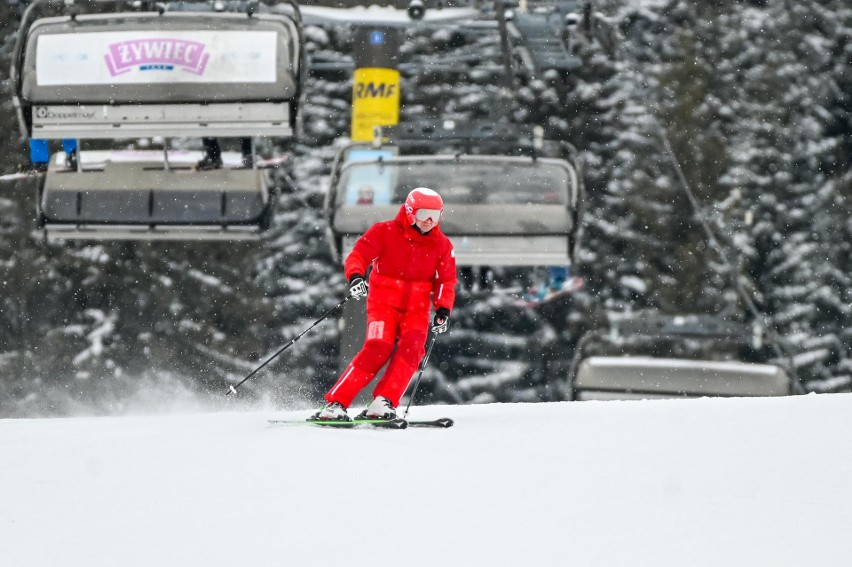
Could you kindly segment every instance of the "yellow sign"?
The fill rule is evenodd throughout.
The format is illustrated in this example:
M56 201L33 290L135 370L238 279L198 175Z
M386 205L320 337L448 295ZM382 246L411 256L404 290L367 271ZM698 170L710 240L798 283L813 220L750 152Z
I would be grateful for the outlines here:
M399 121L400 91L400 74L398 70L383 68L361 68L355 70L352 97L352 116L351 139L355 141L372 141L374 128L378 126L385 126L396 125Z

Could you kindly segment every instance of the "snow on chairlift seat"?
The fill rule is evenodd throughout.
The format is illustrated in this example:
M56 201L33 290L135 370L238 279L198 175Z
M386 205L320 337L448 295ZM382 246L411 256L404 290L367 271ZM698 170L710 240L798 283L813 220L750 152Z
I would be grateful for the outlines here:
M31 121L33 138L111 139L153 136L292 136L294 121L291 105L299 97L299 34L295 23L287 16L260 14L249 18L246 14L167 12L161 15L148 13L97 14L39 19L30 27L23 55L19 106Z
M525 266L565 265L571 263L571 238L576 232L573 219L578 200L578 181L576 171L570 163L562 159L471 155L435 155L390 157L344 161L334 176L327 206L335 252L342 259L349 253L358 237L374 223L394 217L409 191L416 187L426 185L441 193L445 206L441 228L453 242L458 265ZM366 200L363 194L366 186L372 194Z
M574 400L639 399L711 396L784 396L790 394L790 381L785 371L775 365L730 361L693 360L636 356L593 356L583 360L579 365L572 386Z

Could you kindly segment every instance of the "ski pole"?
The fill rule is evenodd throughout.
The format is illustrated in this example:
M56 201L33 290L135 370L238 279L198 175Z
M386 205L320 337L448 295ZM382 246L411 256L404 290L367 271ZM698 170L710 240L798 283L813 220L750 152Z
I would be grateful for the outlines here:
M438 334L433 332L425 355L420 365L419 372L413 389L404 412L402 419L405 419L420 382L424 370Z
M262 369L300 339L304 335L346 303L352 296L348 295L335 306L327 311L317 320L275 353L238 383L235 385L230 385L224 395L236 394L236 389Z

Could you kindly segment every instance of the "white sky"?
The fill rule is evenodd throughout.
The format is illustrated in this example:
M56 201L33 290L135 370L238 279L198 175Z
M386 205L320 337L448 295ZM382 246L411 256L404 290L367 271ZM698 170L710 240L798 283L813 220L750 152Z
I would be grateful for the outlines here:
M310 411L201 414L148 417L0 420L0 564L5 567L258 566L368 565L441 566L563 565L580 566L846 566L852 557L852 393L782 398L484 405L411 408L410 418L454 417L457 425L449 430L325 430L309 426L269 426L267 417L303 419Z

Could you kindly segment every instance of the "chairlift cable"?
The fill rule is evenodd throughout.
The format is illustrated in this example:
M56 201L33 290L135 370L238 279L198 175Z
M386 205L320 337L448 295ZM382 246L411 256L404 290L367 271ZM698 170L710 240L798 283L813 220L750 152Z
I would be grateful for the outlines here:
M733 276L734 284L734 290L745 304L748 310L755 319L762 322L763 326L766 330L774 351L779 358L786 360L787 369L791 375L791 385L795 394L805 394L805 392L793 362L792 356L782 344L777 331L767 315L761 312L751 295L745 290L740 279L741 271L734 266L727 253L720 245L712 230L709 226L698 201L693 192L670 142L667 131L657 117L652 107L647 107L649 112L649 116L656 126L667 154L671 162L681 187L686 195L696 219L701 226L709 246L714 249L720 259ZM642 77L643 75L635 58L619 44L616 48L615 55L623 54L622 59L634 73L635 76ZM636 81L639 90L650 90L647 81L643 84Z

